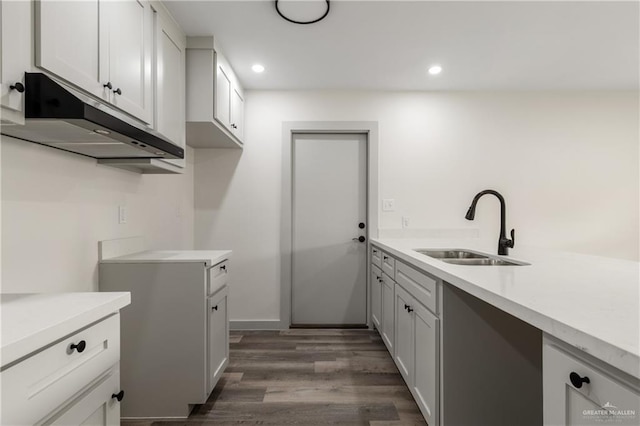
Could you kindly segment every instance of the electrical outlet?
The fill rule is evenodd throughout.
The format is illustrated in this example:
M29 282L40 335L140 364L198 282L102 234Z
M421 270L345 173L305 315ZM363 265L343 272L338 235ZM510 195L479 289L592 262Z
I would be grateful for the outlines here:
M402 219L402 228L408 228L409 226L409 217L403 216Z
M118 206L118 224L126 224L127 222L127 210L126 206Z
M395 200L393 199L383 199L382 208L383 211L387 212L391 212L395 211Z

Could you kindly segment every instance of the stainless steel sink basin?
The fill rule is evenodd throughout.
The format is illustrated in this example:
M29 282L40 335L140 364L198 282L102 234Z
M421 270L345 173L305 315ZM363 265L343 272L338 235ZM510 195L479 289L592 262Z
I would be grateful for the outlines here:
M470 251L466 250L454 249L439 250L423 249L416 249L417 252L437 259L479 259L488 258L489 256L484 254Z
M520 266L529 265L529 263L507 259L479 252L461 249L415 249L416 252L450 264L476 266Z

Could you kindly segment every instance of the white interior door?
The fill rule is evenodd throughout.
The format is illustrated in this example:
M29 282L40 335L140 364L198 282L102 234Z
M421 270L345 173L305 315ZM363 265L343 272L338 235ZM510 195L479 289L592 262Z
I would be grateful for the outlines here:
M362 229L358 226L366 223L366 210L367 142L365 134L295 134L293 140L292 261L292 324L329 326L366 324L366 242L359 242L357 238L368 234L366 228Z

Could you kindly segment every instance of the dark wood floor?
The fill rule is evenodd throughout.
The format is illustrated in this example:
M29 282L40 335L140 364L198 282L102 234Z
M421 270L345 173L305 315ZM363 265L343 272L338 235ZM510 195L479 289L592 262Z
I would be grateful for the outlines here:
M155 426L244 424L299 425L325 425L329 424L352 425L426 425L401 376L378 334L367 330L338 330L297 329L282 331L236 331L231 334L230 364L206 404L195 406L187 421L127 422L122 424Z

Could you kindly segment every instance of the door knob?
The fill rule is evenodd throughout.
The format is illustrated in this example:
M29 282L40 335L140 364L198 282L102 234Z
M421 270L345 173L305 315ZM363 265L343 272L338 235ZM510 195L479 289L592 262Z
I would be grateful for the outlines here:
M17 82L14 84L9 86L9 87L11 90L15 90L20 93L22 93L25 91L25 87L24 86L21 82Z
M351 239L354 241L364 242L367 239L363 236L360 236L356 238Z
M358 226L360 229L364 229L365 227L365 223L361 222L360 222Z
M123 400L124 394L124 390L120 390L120 392L112 394L112 398L114 398L119 402L121 402Z

